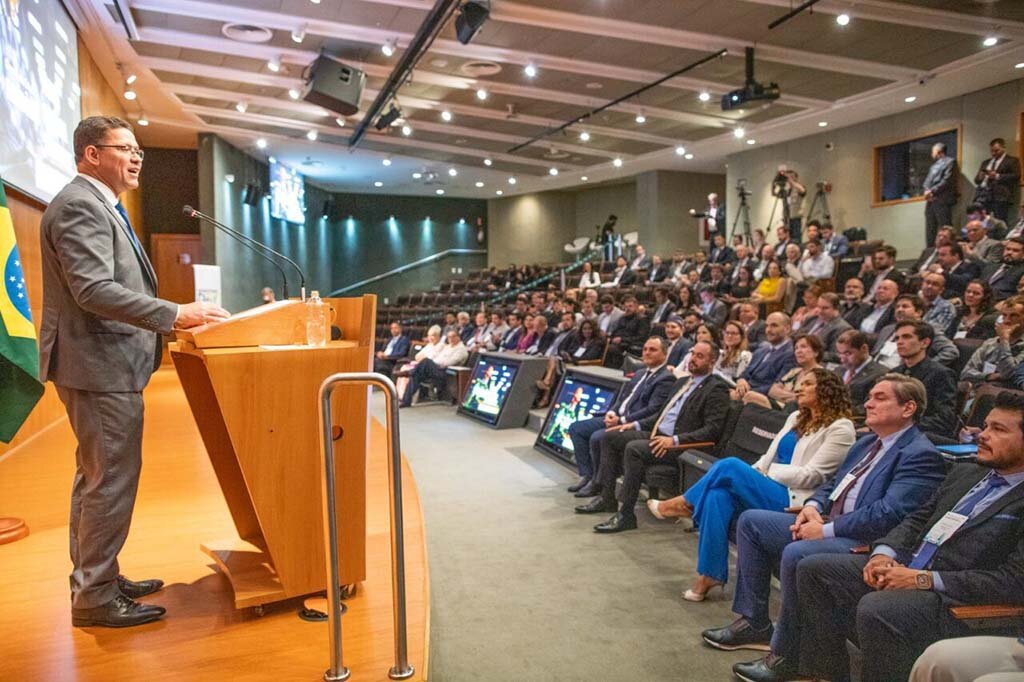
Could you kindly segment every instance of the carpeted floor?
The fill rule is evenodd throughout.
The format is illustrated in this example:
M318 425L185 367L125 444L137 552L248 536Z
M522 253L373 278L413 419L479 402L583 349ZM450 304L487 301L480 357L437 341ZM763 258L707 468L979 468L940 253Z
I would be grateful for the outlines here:
M732 662L757 658L758 652L721 653L703 645L699 635L702 629L731 622L731 587L701 605L682 601L679 592L690 584L695 569L696 535L682 531L683 525L657 521L643 509L638 530L611 536L599 536L590 529L605 516L573 514L577 500L563 490L576 479L575 472L532 447L535 433L522 429L495 431L441 406L419 406L401 411L402 446L415 474L425 515L430 560L432 612L431 678L439 682L573 680L730 680ZM378 394L374 401L374 415L383 420L383 402Z

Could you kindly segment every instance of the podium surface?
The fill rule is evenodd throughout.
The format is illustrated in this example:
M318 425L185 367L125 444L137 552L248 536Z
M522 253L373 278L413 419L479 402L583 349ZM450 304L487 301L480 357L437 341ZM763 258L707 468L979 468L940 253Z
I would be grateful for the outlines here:
M170 353L239 537L212 539L201 546L232 582L236 608L255 606L326 590L321 478L323 465L319 439L318 389L325 377L337 372L366 372L371 368L375 296L350 299L325 299L345 339L318 348L292 342L305 334L305 304L299 301L284 301L243 312L222 323L179 333ZM338 387L332 406L332 423L335 436L336 496L338 506L341 583L354 584L365 580L365 461L368 442L368 388Z

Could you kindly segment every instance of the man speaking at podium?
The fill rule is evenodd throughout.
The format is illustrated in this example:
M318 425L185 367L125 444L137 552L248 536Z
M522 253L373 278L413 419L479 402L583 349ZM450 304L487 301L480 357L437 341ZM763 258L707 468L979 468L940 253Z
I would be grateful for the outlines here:
M119 194L138 187L143 155L129 124L121 119L95 116L80 121L73 136L78 175L56 195L43 215L40 233L43 268L44 301L40 337L40 379L54 381L78 442L69 527L73 570L70 576L73 626L127 627L156 620L166 612L163 608L134 601L161 588L160 580L131 581L119 574L117 557L128 535L139 479L143 422L142 391L161 359L160 334L228 318L228 312L215 305L197 302L182 305L156 298L156 275L130 224Z

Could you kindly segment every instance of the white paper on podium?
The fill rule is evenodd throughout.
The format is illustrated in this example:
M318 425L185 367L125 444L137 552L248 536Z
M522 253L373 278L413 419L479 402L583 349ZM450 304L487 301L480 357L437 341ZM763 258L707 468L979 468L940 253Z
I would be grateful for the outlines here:
M195 300L214 304L220 306L222 299L221 270L220 266L193 264L195 295Z

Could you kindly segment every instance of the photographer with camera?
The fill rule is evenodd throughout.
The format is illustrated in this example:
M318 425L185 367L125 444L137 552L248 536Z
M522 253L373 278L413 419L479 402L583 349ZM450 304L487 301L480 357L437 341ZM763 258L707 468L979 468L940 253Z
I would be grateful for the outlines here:
M801 242L803 205L807 192L806 187L799 182L799 175L795 170L789 169L784 165L778 167L778 172L773 180L771 191L773 196L782 201L784 218L787 222L790 237L797 242Z

